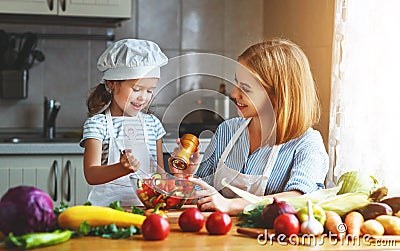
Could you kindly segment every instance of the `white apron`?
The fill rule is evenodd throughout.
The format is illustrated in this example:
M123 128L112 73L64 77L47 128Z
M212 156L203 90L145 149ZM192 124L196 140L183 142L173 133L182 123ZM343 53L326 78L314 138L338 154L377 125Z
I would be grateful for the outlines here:
M137 140L137 137L134 137L129 133L133 134L136 130L129 128L129 124L125 122L126 119L129 123L129 117L124 118L122 129L124 133L123 138L116 138L114 128L110 111L107 108L106 113L107 126L110 135L108 159L107 165L114 164L120 162L120 150L128 149L132 149L133 156L140 161L140 169L143 171L137 171L136 175L139 177L145 176L154 172L154 164L149 151L147 142L148 139L147 132L142 113L138 114L143 130L143 136L144 140ZM89 195L88 200L94 205L106 206L115 201L121 201L121 206L143 206L136 194L136 187L131 184L129 174L104 184L94 185Z
M258 196L263 196L265 191L266 186L273 167L276 161L281 145L274 145L272 148L271 153L267 162L266 166L262 175L253 175L243 174L237 171L226 166L224 162L226 161L228 155L232 149L237 140L241 134L247 127L251 119L250 117L243 125L242 124L236 133L235 133L222 154L218 162L216 171L214 177L214 186L224 197L231 198L239 197L229 189L225 187L221 184L221 180L225 178L227 183L234 186Z

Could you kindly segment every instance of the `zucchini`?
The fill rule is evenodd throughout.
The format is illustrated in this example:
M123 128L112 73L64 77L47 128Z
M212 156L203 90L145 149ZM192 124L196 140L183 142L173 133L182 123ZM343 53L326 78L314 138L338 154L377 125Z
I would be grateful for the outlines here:
M116 210L108 207L94 206L83 206L79 205L68 208L59 215L58 220L59 226L64 229L78 230L80 226L83 222L87 222L91 227L97 227L109 225L114 224L118 227L126 227L135 226L140 228L146 218L145 216L124 211Z

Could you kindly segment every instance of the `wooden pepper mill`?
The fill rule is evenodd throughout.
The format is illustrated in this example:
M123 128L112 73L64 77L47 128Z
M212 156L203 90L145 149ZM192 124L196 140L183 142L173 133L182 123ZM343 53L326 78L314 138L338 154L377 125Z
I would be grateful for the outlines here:
M199 144L199 140L195 135L191 134L184 134L181 138L180 140L182 147L179 152L174 155L171 162L173 167L178 168L176 169L182 170L186 169L190 163L190 159L191 155L195 152Z

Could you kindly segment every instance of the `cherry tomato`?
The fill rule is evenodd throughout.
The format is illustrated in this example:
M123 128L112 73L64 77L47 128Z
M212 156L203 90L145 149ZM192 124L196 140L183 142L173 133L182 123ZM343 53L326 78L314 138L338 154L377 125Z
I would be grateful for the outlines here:
M151 215L147 217L143 223L142 228L142 234L145 240L162 240L166 238L169 234L170 230L170 226L168 221L166 219L159 215L155 214L151 214Z
M286 235L286 237L288 237L293 234L293 235L297 235L299 233L300 229L300 224L298 218L293 214L286 213L280 215L276 218L274 222L274 226L275 232L277 235L282 234Z
M211 214L207 217L206 224L206 228L209 233L209 234L218 235L223 235L227 233L231 229L232 223L231 217L227 214L222 212L215 212Z
M199 209L195 208L189 208L182 212L179 217L178 222L179 225L182 231L187 232L196 232L200 231L203 227L205 223L205 219L203 215Z

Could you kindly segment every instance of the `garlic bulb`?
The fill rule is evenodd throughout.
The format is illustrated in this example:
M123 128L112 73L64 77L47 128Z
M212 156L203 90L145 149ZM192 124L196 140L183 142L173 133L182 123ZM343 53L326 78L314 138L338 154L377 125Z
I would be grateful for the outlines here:
M308 211L308 220L307 220L301 224L301 232L304 234L320 235L323 233L324 229L323 225L317 220L315 218L313 212L311 201L307 201Z

